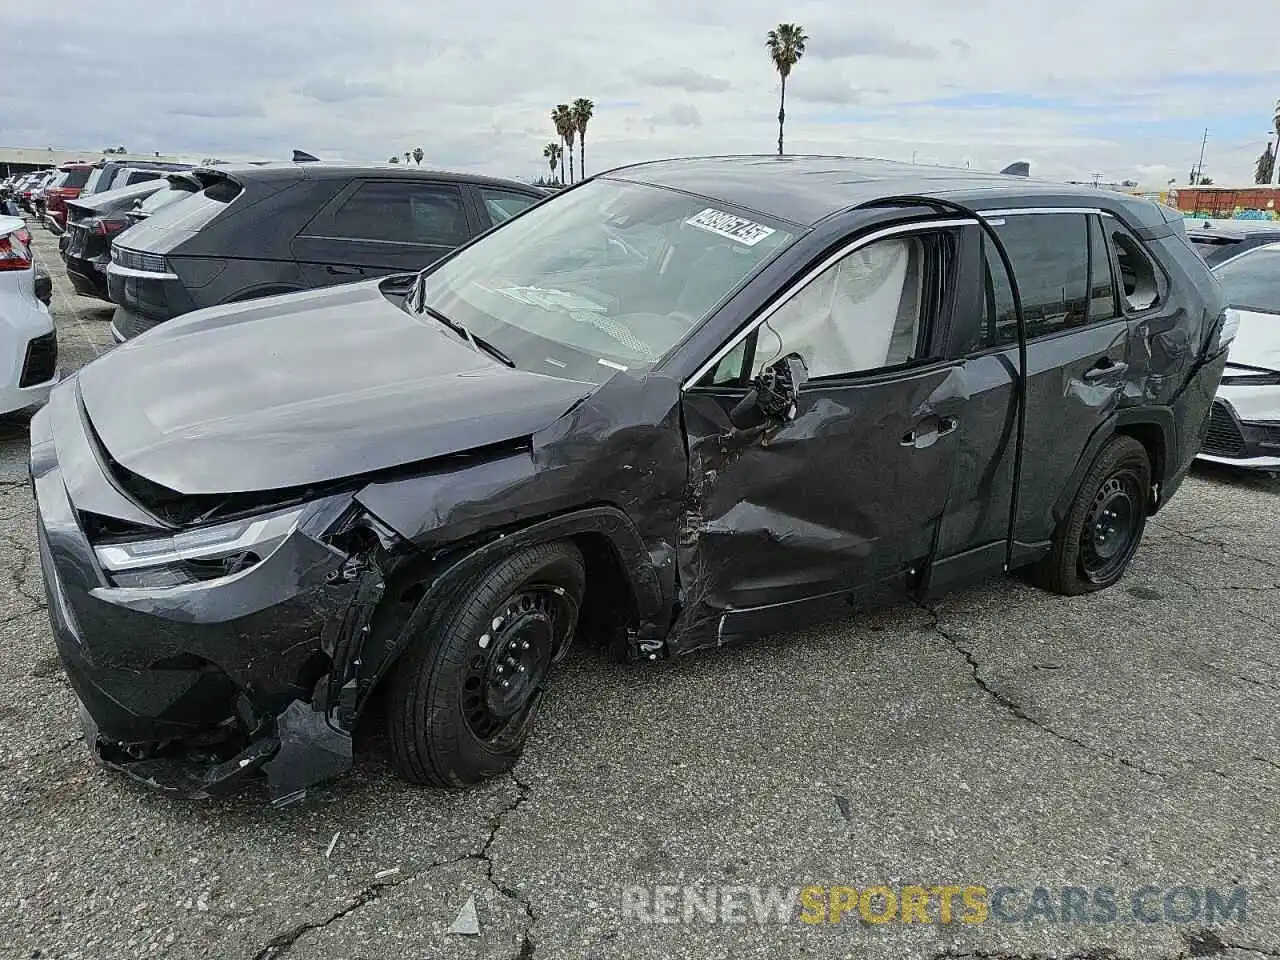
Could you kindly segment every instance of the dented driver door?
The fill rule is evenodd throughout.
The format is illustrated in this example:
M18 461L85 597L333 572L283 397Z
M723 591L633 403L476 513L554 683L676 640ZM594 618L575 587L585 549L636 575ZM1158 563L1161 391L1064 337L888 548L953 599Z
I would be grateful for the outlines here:
M683 607L677 643L693 646L790 626L903 596L929 561L946 502L965 404L959 363L930 360L932 332L941 328L943 296L940 265L954 255L959 234L897 232L845 260L815 268L808 285L777 308L682 396L690 466L688 506L678 552ZM736 430L728 418L754 376L777 357L796 351L805 359L811 379L798 392L793 419L779 419L754 429Z

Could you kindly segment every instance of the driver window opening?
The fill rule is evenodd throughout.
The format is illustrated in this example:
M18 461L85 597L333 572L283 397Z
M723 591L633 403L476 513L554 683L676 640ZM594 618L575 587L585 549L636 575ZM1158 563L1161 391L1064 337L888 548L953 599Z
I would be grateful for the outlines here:
M786 354L797 352L804 358L811 379L844 375L900 365L916 360L926 296L926 244L921 237L884 239L855 251L824 271L790 299L758 328L751 377ZM717 381L722 368L716 367Z

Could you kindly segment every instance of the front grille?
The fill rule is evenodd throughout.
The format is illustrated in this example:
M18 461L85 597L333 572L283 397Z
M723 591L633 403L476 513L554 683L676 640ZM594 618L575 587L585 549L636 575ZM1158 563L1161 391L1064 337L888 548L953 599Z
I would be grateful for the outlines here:
M1222 401L1217 400L1213 403L1206 436L1201 451L1211 455L1227 457L1239 457L1244 451L1244 440L1238 422L1231 408Z
M57 368L57 345L56 332L52 332L32 339L28 343L22 371L18 387L24 388L44 383L54 378Z
M130 269L159 273L167 273L167 265L163 255L138 251L114 245L112 249L112 260L122 267Z

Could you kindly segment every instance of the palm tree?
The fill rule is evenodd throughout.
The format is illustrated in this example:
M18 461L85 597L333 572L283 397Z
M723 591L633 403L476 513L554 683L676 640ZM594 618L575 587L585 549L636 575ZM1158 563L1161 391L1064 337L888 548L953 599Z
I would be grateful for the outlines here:
M556 142L550 142L544 146L543 156L548 160L553 180L554 182L557 165L562 163L562 146Z
M571 107L571 115L578 135L580 155L579 176L585 179L585 138L588 122L592 119L594 107L593 101L589 99L580 97L575 99Z
M1261 185L1271 183L1276 156L1269 141L1262 155L1258 158L1255 170L1255 183Z
M573 183L573 143L570 139L570 133L573 128L573 114L566 104L557 104L552 110L552 123L556 126L556 130L562 143L568 147L568 180L564 179L564 157L561 155L561 183Z
M792 69L803 55L808 38L803 31L803 27L797 24L781 23L775 29L768 32L766 44L773 63L781 78L781 93L778 117L779 126L778 155L783 155L783 129L785 117L785 89L787 79Z
M573 147L576 130L571 108L566 104L559 104L553 110L551 115L558 134L567 148L569 167L569 183L573 183Z
M417 165L420 165L425 155L423 150L420 146L413 148L412 155L414 160Z
M407 164L412 158L412 154L410 151L406 151L403 153L404 161Z

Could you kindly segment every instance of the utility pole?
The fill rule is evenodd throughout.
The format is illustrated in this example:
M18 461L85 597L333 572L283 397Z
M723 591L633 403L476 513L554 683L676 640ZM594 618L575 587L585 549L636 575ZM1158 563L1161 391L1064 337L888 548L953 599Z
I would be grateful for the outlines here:
M1280 100L1278 100L1273 118L1273 122L1277 135L1276 153L1280 155ZM1274 185L1280 185L1280 160L1273 158L1271 183Z
M1204 132L1200 154L1200 158L1195 171L1195 175L1192 181L1192 185L1197 185L1203 177L1203 163L1205 151L1207 143L1208 131L1207 127ZM1280 109L1280 103L1278 103L1278 109Z

